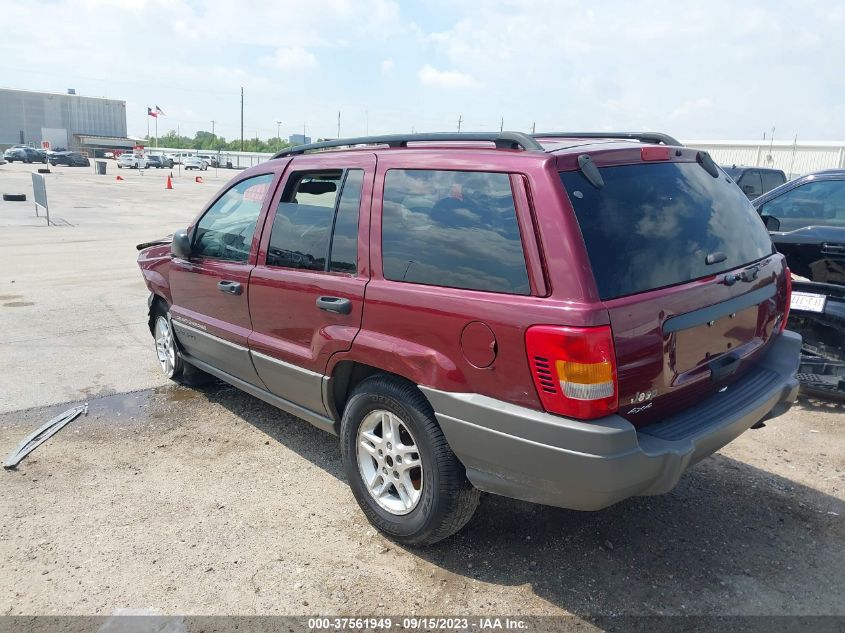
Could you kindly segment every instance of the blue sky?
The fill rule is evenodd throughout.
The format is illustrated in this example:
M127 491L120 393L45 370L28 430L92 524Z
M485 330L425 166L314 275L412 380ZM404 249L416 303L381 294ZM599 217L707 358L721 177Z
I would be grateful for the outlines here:
M146 133L146 106L158 104L168 115L159 120L159 133L178 127L183 134L211 128L230 139L239 136L239 87L245 90L245 136L275 137L277 119L283 136L306 130L310 136L336 136L337 111L341 111L341 135L455 129L460 115L464 130L497 130L503 117L505 129L528 130L535 122L538 130L661 130L683 139L754 139L776 127L776 139L845 140L845 6L839 3L766 1L685 3L656 0L639 2L585 2L526 0L396 2L392 0L276 0L268 3L245 0L0 0L2 23L17 25L0 42L0 86L61 92L72 86L80 94L126 99L130 135Z

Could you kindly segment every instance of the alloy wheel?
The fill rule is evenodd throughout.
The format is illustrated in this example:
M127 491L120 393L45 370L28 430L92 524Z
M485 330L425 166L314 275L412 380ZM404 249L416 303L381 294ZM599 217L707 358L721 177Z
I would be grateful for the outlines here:
M156 351L159 362L163 371L168 378L172 378L176 367L176 349L171 327L167 318L163 316L158 316L155 325L155 339Z
M421 498L424 481L422 464L416 442L407 425L394 413L384 410L375 410L366 415L359 427L357 435L357 456L358 468L367 490L380 507L395 515L409 514L418 504Z

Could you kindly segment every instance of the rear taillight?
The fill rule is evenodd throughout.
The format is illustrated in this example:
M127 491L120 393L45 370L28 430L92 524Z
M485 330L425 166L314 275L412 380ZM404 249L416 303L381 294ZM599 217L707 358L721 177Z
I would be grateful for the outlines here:
M785 270L785 301L784 312L780 326L781 333L786 327L789 315L791 303L792 285L791 272L788 267Z
M549 412L581 419L593 419L615 412L618 408L618 392L616 362L611 328L607 326L591 327L533 326L526 331L526 345L538 394L545 410Z

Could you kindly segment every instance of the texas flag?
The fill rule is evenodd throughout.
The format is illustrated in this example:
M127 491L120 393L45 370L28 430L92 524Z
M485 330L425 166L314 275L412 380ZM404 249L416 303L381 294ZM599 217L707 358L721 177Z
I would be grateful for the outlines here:
M155 107L155 111L157 115L159 115L166 116L162 109L157 105Z
M157 118L158 114L158 112L148 107L148 116L150 116L156 118Z

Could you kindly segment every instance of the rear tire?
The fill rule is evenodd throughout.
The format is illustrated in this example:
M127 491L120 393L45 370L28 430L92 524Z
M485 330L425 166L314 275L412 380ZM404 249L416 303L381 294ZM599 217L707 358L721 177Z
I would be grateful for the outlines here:
M480 494L467 480L464 467L451 450L439 426L429 403L417 388L406 381L386 375L375 375L363 381L354 391L344 411L340 432L343 463L353 495L371 524L388 537L402 544L414 546L433 544L459 531L472 517L478 505Z

